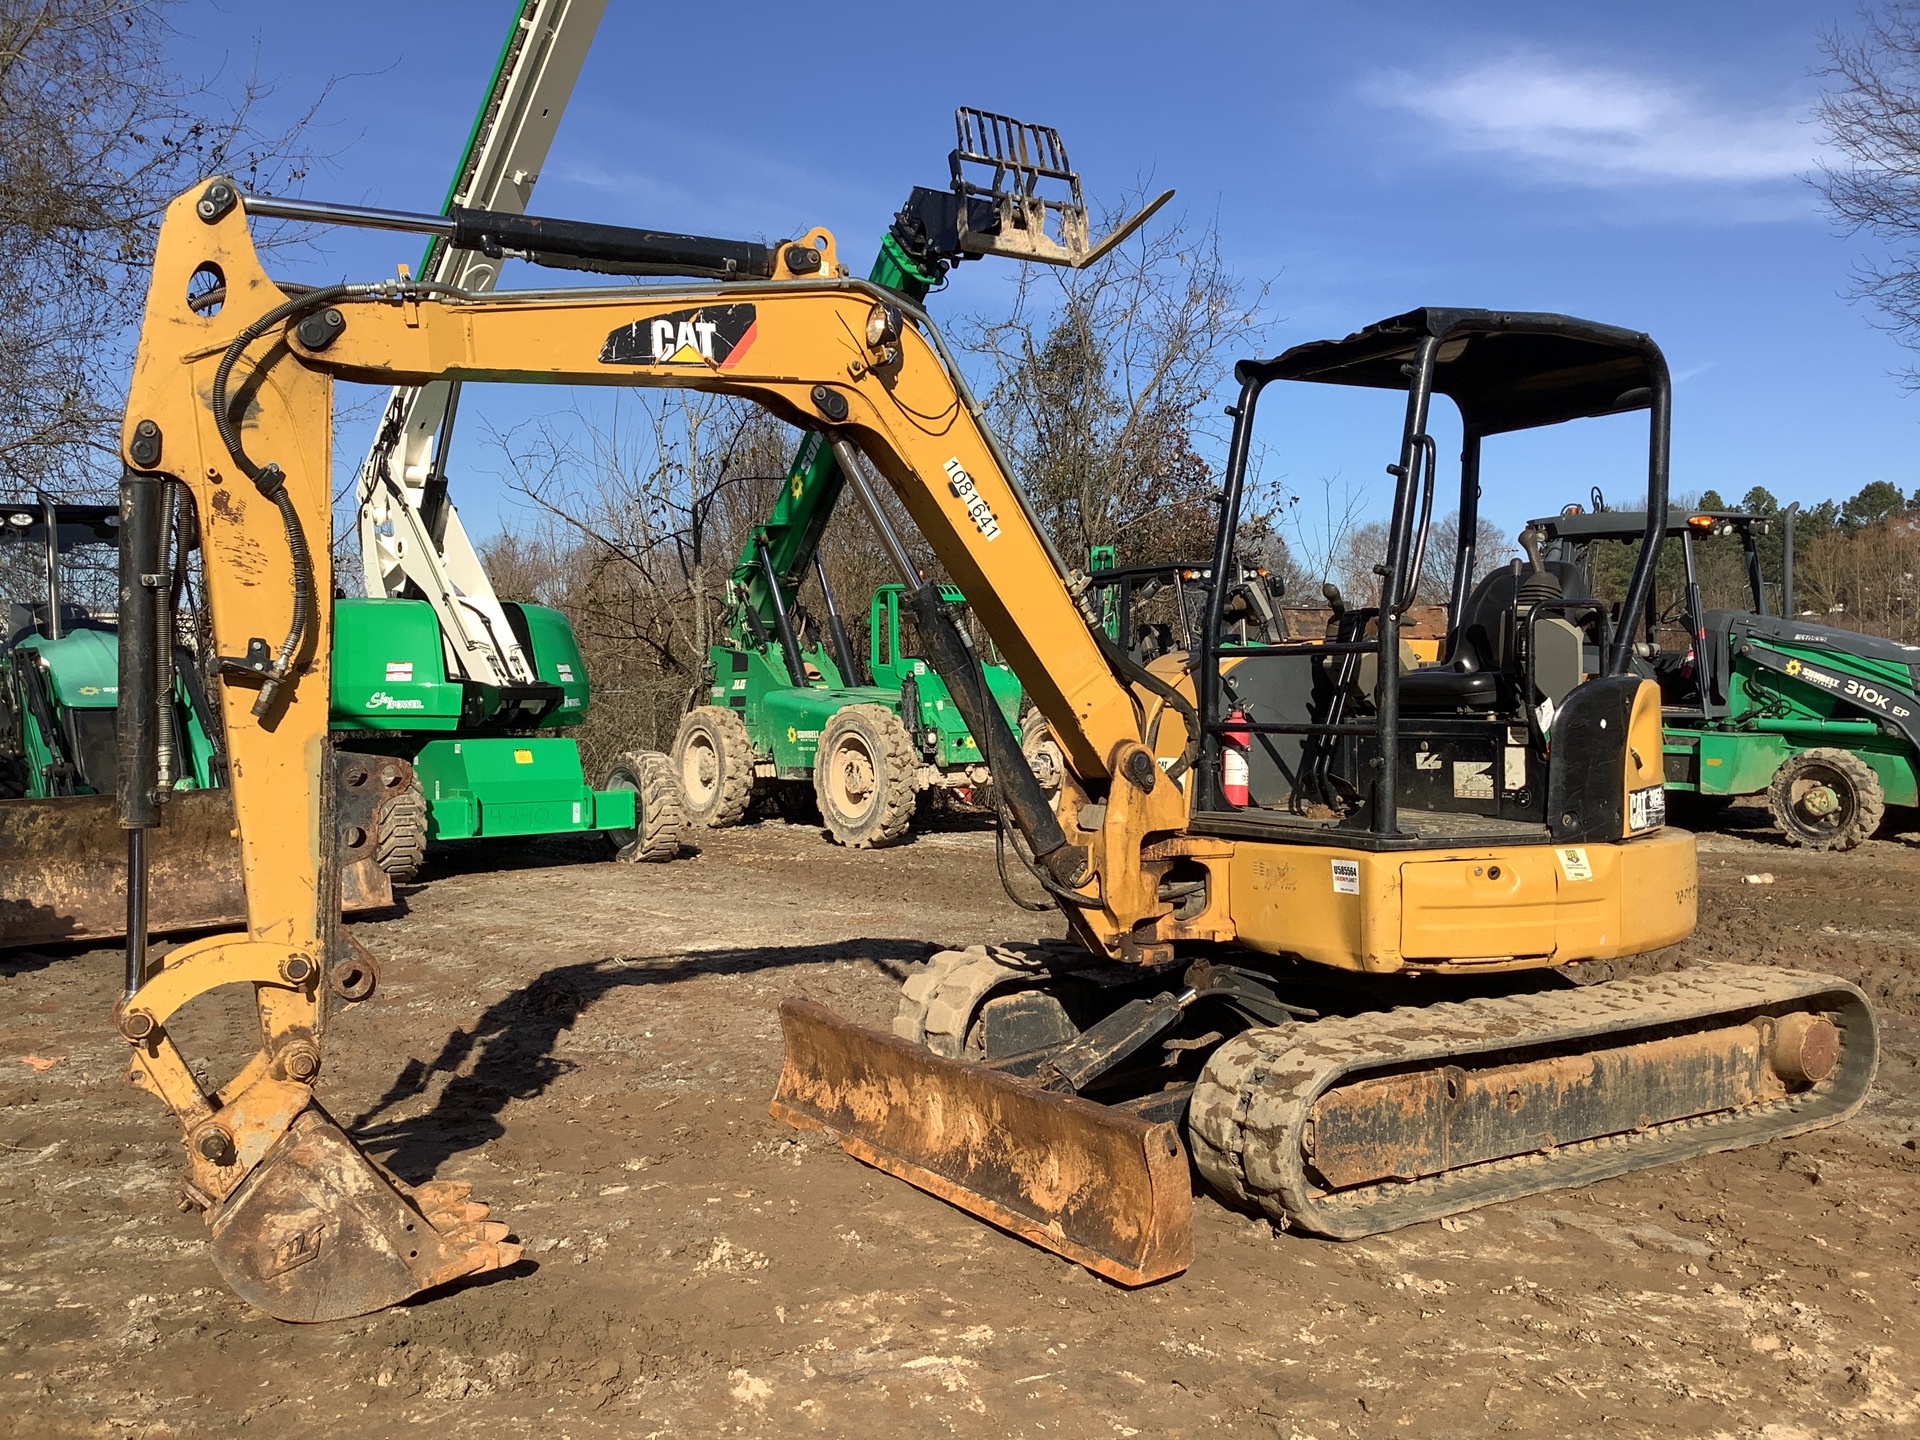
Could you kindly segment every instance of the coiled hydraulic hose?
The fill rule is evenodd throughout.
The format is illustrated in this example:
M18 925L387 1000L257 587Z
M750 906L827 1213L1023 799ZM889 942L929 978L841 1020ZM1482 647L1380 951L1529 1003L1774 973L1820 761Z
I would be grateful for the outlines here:
M273 308L248 325L228 346L215 371L211 400L217 432L232 460L262 496L273 503L282 520L294 573L293 612L287 633L267 670L251 713L259 718L269 711L311 626L314 595L312 555L297 511L285 488L285 473L277 463L257 464L246 454L238 426L230 413L228 389L234 367L245 350L275 328L332 305L374 301L394 302L435 293L457 296L464 294L456 287L431 283L386 281L369 284L340 284L306 291Z

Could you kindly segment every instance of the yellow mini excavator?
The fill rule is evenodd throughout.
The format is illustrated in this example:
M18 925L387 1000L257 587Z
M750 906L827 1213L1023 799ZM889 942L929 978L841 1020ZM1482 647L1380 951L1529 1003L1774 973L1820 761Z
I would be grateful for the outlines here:
M332 893L352 820L327 811L372 781L331 754L327 734L331 386L501 381L688 388L743 397L827 438L900 571L928 653L988 751L1015 851L1070 921L1073 945L950 956L908 983L899 1035L863 1030L801 1001L783 1007L788 1050L775 1112L834 1132L853 1153L1117 1280L1135 1284L1179 1271L1190 1252L1190 1163L1235 1199L1324 1234L1360 1235L1466 1206L1832 1123L1859 1105L1875 1065L1873 1018L1857 990L1829 978L1723 967L1565 986L1686 934L1694 919L1692 840L1662 827L1658 698L1606 616L1550 593L1550 572L1501 573L1459 596L1445 664L1404 670L1396 630L1425 546L1435 480L1428 402L1447 394L1467 419L1463 497L1475 493L1480 437L1585 414L1651 411L1648 514L1664 512L1669 386L1647 337L1554 316L1418 310L1350 338L1245 367L1214 574L1229 573L1256 401L1278 379L1383 386L1407 393L1382 603L1343 611L1335 638L1295 644L1233 641L1219 586L1197 650L1140 666L1108 639L1085 587L1050 546L936 328L900 296L847 277L824 230L764 245L476 211L415 215L247 196L218 178L172 203L160 232L124 430L122 614L139 616L168 485L193 492L218 650L248 902L247 928L151 955L134 923L117 1022L138 1080L174 1109L221 1275L252 1303L289 1320L343 1318L511 1261L519 1250L460 1186L404 1184L363 1155L313 1099L328 1009L372 993L375 962L341 931ZM293 292L264 273L248 224L259 216L440 234L456 246L693 282L478 294L401 279ZM1046 202L1011 121L986 186L956 181L915 201L967 251L1084 262L1099 254L1080 217ZM875 474L896 493L1049 723L1064 769L1050 801L981 679L980 662L877 503ZM263 1047L218 1090L200 1085L167 1033L180 1007L226 983L253 987ZM123 627L123 821L132 828L130 906L143 902L138 833L150 817L152 637Z

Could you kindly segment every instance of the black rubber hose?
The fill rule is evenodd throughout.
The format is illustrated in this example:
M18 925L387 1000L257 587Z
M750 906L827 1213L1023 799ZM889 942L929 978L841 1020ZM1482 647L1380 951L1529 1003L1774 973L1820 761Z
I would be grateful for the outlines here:
M1198 758L1200 746L1200 721L1194 705L1181 694L1176 687L1161 679L1136 661L1122 649L1098 626L1089 626L1090 630L1108 663L1125 678L1161 697L1181 716L1186 730L1186 742L1182 754L1166 771L1169 779L1176 780L1189 771ZM1151 737L1143 734L1140 741L1151 748Z
M271 707L311 624L313 576L311 555L299 516L285 489L285 474L277 464L258 465L247 455L229 410L228 390L234 366L244 351L278 324L351 296L355 287L336 284L285 301L248 325L227 347L215 372L211 400L217 431L230 456L263 497L271 501L281 517L293 570L293 613L288 630L266 676L252 709L253 716L263 717Z
M313 570L311 553L297 512L285 489L285 474L276 463L257 464L246 454L239 429L229 411L228 390L234 366L246 349L277 326L332 304L413 298L436 293L458 296L463 293L456 287L432 283L399 285L386 281L378 284L338 284L298 293L250 323L227 347L215 372L211 400L217 431L230 456L263 497L273 502L281 517L294 573L293 614L288 631L268 671L251 712L257 717L267 714L309 630L313 608Z

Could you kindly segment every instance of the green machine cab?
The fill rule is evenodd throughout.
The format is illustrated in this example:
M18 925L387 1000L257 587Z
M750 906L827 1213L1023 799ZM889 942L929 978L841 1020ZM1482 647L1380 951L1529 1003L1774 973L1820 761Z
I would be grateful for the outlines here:
M356 748L403 757L413 764L420 784L419 842L601 831L626 832L635 828L635 790L617 785L597 790L586 782L576 741L556 731L585 721L590 701L589 677L565 615L544 606L506 602L502 606L539 678L534 684L496 685L449 677L437 615L428 601L407 599L342 599L337 602L332 694L332 729L360 733ZM397 847L413 853L410 840Z
M1762 795L1788 841L1816 849L1850 850L1875 833L1888 807L1920 805L1920 648L1811 621L1792 614L1792 512L1789 508L1779 607L1771 605L1758 542L1776 518L1740 512L1669 512L1666 536L1680 540L1681 573L1664 605L1652 595L1644 616L1606 620L1638 628L1637 665L1662 687L1666 787L1691 822L1700 823L1739 797ZM1541 543L1544 566L1560 583L1566 605L1593 605L1595 556L1603 542L1637 542L1647 521L1643 512L1585 512L1573 512L1530 522ZM1702 549L1710 541L1740 544L1748 596L1743 609L1709 609L1703 596Z
M40 496L33 502L0 506L0 572L11 579L0 640L0 799L38 799L114 793L116 771L115 711L118 695L118 637L114 614L119 515L117 506L57 503ZM177 648L174 663L171 787L180 790L205 789L223 783L210 706L190 654ZM38 566L42 588L29 599L22 582ZM83 575L94 581L84 590L74 582Z

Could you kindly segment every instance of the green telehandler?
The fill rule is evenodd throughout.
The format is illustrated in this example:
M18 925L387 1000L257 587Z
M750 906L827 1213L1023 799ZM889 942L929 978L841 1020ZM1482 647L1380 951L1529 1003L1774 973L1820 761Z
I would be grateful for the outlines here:
M1641 617L1620 617L1595 600L1595 559L1603 543L1636 543L1646 528L1643 512L1569 509L1569 513L1532 521L1527 531L1559 596L1545 603L1571 620L1637 628L1636 666L1660 684L1663 706L1665 785L1681 817L1699 826L1741 796L1763 796L1784 838L1798 847L1850 851L1876 832L1888 807L1920 805L1920 647L1814 622L1793 614L1792 509L1785 515L1784 573L1776 604L1762 575L1760 540L1778 517L1728 511L1669 511L1666 535L1678 540L1682 571L1667 597L1652 594ZM1702 548L1716 539L1738 541L1744 563L1747 604L1743 609L1709 609L1703 593Z
M792 819L819 817L836 841L859 849L896 842L907 834L923 794L978 804L991 771L941 679L903 646L903 588L883 585L870 601L869 674L864 677L819 555L819 544L846 485L832 447L819 431L804 436L767 519L748 535L730 580L720 630L675 741L674 764L691 822L717 828L741 822L761 795ZM949 155L950 189L915 187L888 230L868 279L917 307L963 261L990 255L1082 268L1105 256L1172 196L1166 191L1101 241L1090 243L1082 189L1056 131L963 107L956 111L957 146ZM1005 665L986 663L987 686L1012 723L1020 708L1020 687ZM811 569L822 593L825 629L799 607L799 591ZM959 588L943 584L923 591L949 608L965 604ZM997 176L987 187L970 181L980 166Z

